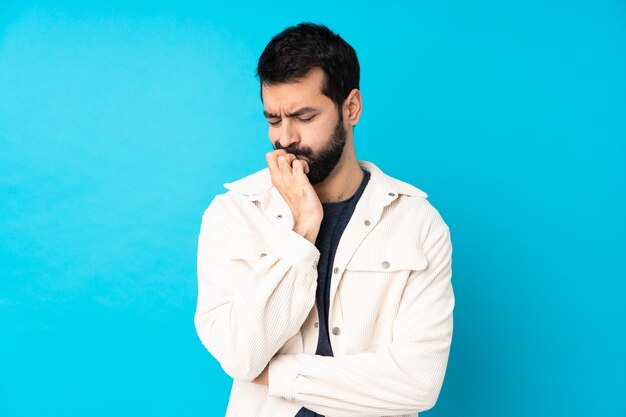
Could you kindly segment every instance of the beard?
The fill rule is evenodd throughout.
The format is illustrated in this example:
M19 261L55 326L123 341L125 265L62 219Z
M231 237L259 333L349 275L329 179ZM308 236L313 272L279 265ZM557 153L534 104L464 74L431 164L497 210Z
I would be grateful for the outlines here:
M306 156L309 169L307 176L312 185L317 184L323 181L327 178L337 165L342 155L346 140L346 133L343 124L343 118L341 113L339 113L339 120L333 132L323 148L314 153L310 147L306 146L299 148L290 146L286 147L281 146L278 140L274 143L274 149L283 149L296 156Z

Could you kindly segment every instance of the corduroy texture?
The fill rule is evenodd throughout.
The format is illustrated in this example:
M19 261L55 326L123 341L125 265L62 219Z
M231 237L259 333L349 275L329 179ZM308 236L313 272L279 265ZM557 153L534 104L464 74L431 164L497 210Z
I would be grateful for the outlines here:
M342 237L335 256L330 298L329 325L334 357L315 356L319 328L315 303L318 251L314 245L293 231L293 218L287 204L272 186L267 168L226 186L230 191L216 197L204 213L198 243L198 302L195 320L198 335L205 346L234 380L227 412L228 417L259 416L293 417L302 406L328 417L351 416L412 416L435 405L444 379L452 337L454 300L451 278L452 249L449 228L421 190L386 175L372 163L360 161L361 166L373 174ZM250 383L269 364L269 387Z

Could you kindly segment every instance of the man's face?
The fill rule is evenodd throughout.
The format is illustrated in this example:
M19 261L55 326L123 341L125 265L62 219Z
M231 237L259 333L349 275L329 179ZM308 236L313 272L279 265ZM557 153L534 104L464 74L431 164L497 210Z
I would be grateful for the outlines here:
M316 184L326 179L336 166L341 158L346 141L346 132L343 124L343 120L334 103L330 98L322 94L321 90L324 74L320 68L314 68L300 81L261 87L264 106L264 112L269 124L269 137L275 149L283 149L308 163L309 167L308 177L311 184Z

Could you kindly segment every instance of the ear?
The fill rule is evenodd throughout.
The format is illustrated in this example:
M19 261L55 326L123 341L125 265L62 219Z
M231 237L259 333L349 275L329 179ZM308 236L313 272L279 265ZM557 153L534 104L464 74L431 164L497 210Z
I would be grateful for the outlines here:
M353 89L348 96L344 102L343 111L344 120L347 120L350 125L355 126L358 122L360 118L362 110L362 99L360 91L357 89Z

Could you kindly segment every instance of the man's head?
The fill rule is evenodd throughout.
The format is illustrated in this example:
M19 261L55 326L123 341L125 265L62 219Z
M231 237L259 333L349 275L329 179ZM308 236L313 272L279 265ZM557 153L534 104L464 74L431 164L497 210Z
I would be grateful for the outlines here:
M261 97L264 104L264 113L269 123L269 137L275 149L284 149L308 162L310 170L308 176L311 183L316 184L326 179L339 162L343 154L348 132L346 128L355 125L360 115L359 65L355 50L340 37L324 26L307 23L303 23L284 30L271 40L259 58L257 72L261 85Z

